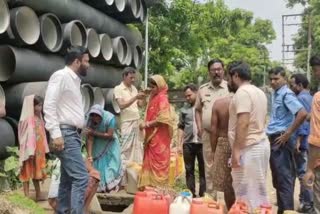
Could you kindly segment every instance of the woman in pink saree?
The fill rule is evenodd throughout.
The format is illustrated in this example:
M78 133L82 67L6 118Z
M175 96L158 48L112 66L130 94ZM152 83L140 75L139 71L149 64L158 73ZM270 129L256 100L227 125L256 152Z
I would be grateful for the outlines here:
M140 128L145 130L145 147L143 163L138 186L141 188L146 186L163 187L168 185L170 158L170 145L173 131L174 121L172 117L171 118L170 106L167 95L168 87L163 77L159 75L153 75L148 83L151 90L150 97L146 113L145 123L141 124Z

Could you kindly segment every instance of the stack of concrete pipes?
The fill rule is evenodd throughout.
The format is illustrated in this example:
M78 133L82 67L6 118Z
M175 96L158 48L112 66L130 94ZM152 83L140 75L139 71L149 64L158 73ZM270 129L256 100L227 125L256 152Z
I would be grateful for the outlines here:
M52 73L64 67L64 61L63 56L70 46L85 46L89 50L91 67L87 77L83 78L81 90L83 95L83 100L86 112L94 104L98 103L114 113L119 113L120 109L114 100L113 88L121 82L123 67L130 66L139 69L143 61L142 40L141 33L136 29L125 25L129 23L145 22L147 8L144 0L32 0L0 0L0 106L5 106L7 114L5 118L0 119L0 159L7 158L4 147L17 145L17 126L20 115L24 97L34 93L44 97L49 79Z

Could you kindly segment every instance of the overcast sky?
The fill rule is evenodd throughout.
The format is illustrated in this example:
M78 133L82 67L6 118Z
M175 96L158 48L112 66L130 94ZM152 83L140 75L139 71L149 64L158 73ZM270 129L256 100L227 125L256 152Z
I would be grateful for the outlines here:
M303 7L296 7L292 9L286 8L286 0L224 0L227 5L231 8L242 8L253 12L255 17L259 17L264 19L268 19L272 21L274 29L275 29L277 38L273 42L268 48L270 52L270 58L274 60L282 60L282 15L301 13L303 11ZM290 35L297 33L297 27L286 27L286 43L292 43ZM292 23L299 22L299 20L290 19L289 21ZM286 55L287 59L288 58L293 56Z

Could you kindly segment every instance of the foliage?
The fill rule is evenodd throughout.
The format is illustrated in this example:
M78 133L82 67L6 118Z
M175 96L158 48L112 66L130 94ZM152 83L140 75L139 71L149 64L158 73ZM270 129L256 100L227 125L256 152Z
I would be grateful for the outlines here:
M8 180L9 184L11 189L17 189L20 185L21 184L18 177L20 169L19 166L19 154L18 147L7 147L6 149L10 156L2 162L2 166L0 170L0 177L5 178Z
M37 203L30 199L24 196L20 193L16 192L13 192L4 196L10 202L16 206L20 207L22 209L29 211L29 213L36 214L44 214L47 212L42 208L37 204Z
M271 21L253 17L253 13L242 9L236 9L232 10L227 7L222 0L202 2L202 3L192 0L173 0L169 3L159 4L149 11L150 16L149 21L149 63L150 73L155 73L164 75L168 81L170 87L179 88L185 84L191 82L197 83L199 77L203 79L207 79L207 71L206 64L212 58L221 58L227 64L234 60L243 60L249 63L252 67L253 75L253 79L256 84L261 85L263 80L263 66L270 66L270 62L268 58L268 52L265 45L270 43L275 37L275 33ZM144 34L144 27L140 26L141 30Z
M304 1L300 0L290 0L289 3L293 3L288 6L293 6L296 4L303 4L308 1L308 8L305 9L304 14L302 21L302 24L294 38L294 44L296 49L307 49L308 45L308 32L309 14L312 26L311 34L312 42L312 48L311 55L320 54L320 2L317 0ZM307 51L302 51L295 54L295 60L294 64L298 71L306 72L307 68ZM311 88L316 91L318 83L314 78L311 78Z

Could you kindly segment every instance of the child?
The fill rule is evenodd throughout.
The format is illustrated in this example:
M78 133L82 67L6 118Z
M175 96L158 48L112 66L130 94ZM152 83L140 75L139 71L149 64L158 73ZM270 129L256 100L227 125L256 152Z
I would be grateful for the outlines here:
M42 113L43 98L35 95L25 96L24 100L22 110L18 127L18 135L20 147L19 150L19 154L20 174L19 178L23 184L23 188L25 196L29 198L29 182L31 178L35 187L36 195L36 201L45 200L45 199L41 197L41 194L39 181L46 179L46 159L45 154L49 152L46 135Z

